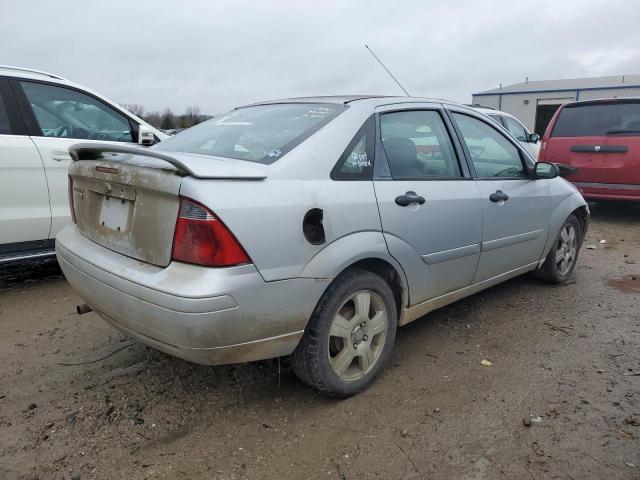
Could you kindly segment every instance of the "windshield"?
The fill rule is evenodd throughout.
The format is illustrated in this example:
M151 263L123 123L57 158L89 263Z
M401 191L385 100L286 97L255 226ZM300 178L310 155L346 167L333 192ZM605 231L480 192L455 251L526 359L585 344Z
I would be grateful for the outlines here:
M183 152L231 158L265 164L271 164L280 158L342 112L346 107L340 104L298 103L260 105L241 108L219 116L183 132L158 144L154 149L165 151Z
M552 137L571 137L594 136L619 135L625 134L640 135L640 101L618 102L610 103L598 103L570 106L566 106L560 113L552 133Z

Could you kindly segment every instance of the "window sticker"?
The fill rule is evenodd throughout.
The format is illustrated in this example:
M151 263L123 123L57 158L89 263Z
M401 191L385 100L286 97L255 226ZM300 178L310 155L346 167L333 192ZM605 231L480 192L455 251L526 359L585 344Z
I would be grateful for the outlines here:
M366 153L361 153L353 151L350 156L350 161L349 163L353 166L362 167L366 167L371 166L371 162L370 162Z

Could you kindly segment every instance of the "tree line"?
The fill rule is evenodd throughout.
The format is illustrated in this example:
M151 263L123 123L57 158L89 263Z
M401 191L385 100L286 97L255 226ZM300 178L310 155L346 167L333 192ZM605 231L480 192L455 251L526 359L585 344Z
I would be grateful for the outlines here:
M123 104L123 107L153 126L162 130L166 130L180 128L188 128L204 121L212 116L203 114L198 106L193 106L186 109L185 113L181 114L175 114L168 108L161 112L155 111L149 112L145 112L144 106L137 104Z

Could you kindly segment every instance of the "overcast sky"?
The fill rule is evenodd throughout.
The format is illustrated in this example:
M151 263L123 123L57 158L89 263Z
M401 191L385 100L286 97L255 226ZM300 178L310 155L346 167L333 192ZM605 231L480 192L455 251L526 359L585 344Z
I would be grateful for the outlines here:
M633 0L563 0L537 2L458 0L451 2L426 0L404 1L231 1L159 0L57 1L5 0L0 18L0 64L20 65L50 71L98 91L120 103L141 103L146 111L170 108L179 113L191 105L199 105L204 112L215 113L252 101L294 96L357 93L403 94L362 45L367 42L413 95L445 98L469 103L472 93L529 79L534 80L640 73L640 2Z

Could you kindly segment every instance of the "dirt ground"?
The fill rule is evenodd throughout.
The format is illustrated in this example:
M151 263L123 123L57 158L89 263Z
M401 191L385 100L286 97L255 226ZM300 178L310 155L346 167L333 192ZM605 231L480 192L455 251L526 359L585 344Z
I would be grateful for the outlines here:
M136 479L140 478L291 479L639 479L640 471L640 206L605 204L592 206L592 222L585 245L596 245L596 249L582 249L574 280L564 286L548 286L526 275L442 309L400 330L392 361L371 389L348 400L327 399L302 385L284 365L275 361L219 367L199 366L161 354L116 332L93 313L81 316L74 313L80 298L70 289L54 263L6 267L0 277L0 479Z

